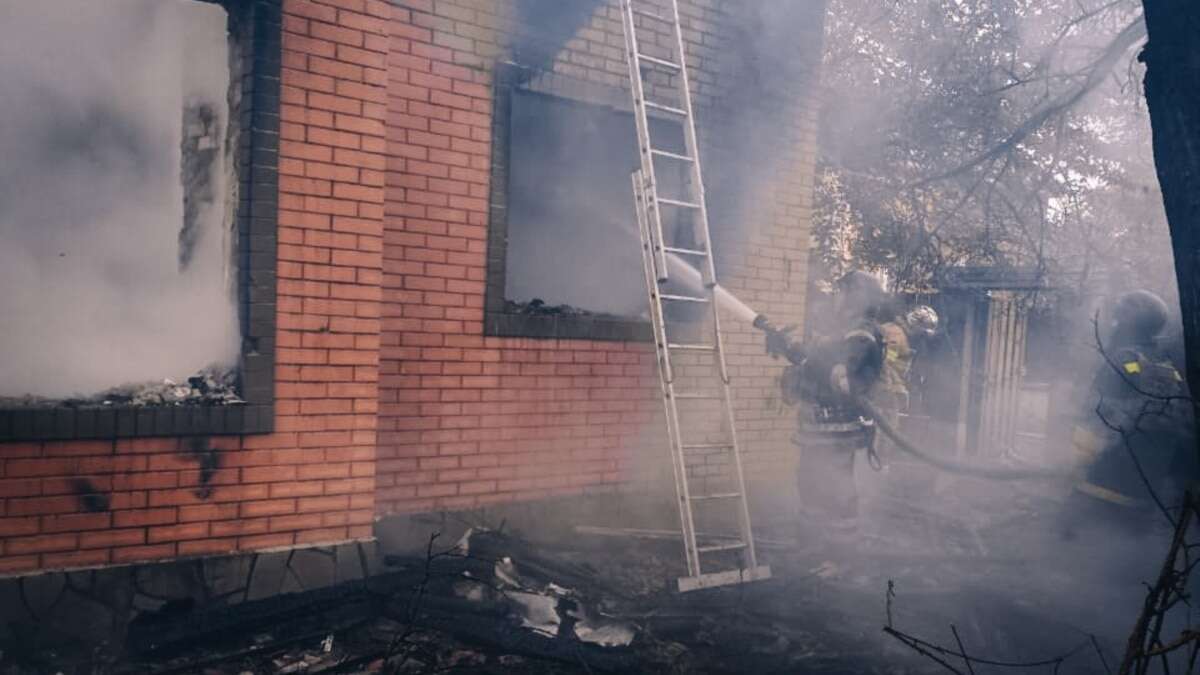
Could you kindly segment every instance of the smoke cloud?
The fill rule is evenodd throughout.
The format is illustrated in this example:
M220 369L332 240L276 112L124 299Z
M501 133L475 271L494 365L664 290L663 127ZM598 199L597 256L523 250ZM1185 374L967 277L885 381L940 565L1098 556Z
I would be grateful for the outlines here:
M506 271L506 297L522 303L538 297L550 305L567 304L590 311L633 316L644 310L647 301L636 237L625 235L622 225L633 221L634 213L630 174L637 166L637 149L633 117L606 108L583 106L536 94L516 91L513 95L510 160L508 265Z
M59 397L92 393L128 382L185 377L208 365L235 363L239 342L236 307L231 287L228 208L230 163L225 141L228 123L229 53L225 11L217 5L189 0L42 1L4 3L0 8L0 197L0 355L0 395ZM184 146L210 160L198 169L193 157L186 174L197 192L191 195L187 228L183 182Z

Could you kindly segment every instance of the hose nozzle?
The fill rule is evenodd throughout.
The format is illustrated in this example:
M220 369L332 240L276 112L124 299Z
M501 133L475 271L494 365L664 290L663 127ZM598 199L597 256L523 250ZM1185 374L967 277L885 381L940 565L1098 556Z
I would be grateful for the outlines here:
M790 333L795 330L796 326L790 326L779 328L771 324L767 317L763 314L758 314L753 322L753 326L766 334L766 341L765 345L767 353L774 357L786 355L791 348Z

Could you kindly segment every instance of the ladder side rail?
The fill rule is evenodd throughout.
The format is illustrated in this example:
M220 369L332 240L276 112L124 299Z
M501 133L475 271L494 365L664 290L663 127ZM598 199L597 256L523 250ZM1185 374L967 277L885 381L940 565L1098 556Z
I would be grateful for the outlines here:
M681 426L679 418L678 405L673 383L666 382L665 387L670 440L677 470L677 489L681 512L686 516L683 528L685 551L689 560L689 575L698 576L702 574L691 501L691 491L687 473L686 455L683 447Z
M680 517L682 536L689 576L700 575L700 565L691 500L677 409L672 386L668 377L670 370L670 354L666 347L665 322L663 317L661 301L658 297L657 284L653 268L654 257L646 208L647 204L643 178L640 171L632 174L639 233L642 245L643 268L659 366L659 374L669 441L671 446L671 457Z
M647 288L649 297L653 339L660 368L660 375L666 384L673 383L675 375L668 347L665 317L663 311L661 292L658 282L654 280ZM655 277L653 248L654 242L648 214L649 196L644 177L639 171L634 174L636 182L634 189L638 212L640 236L644 238L646 245L650 248L651 254L647 262L651 278Z
M730 451L733 461L737 491L740 495L738 502L739 509L738 518L743 540L746 544L747 567L753 568L757 567L756 550L750 517L747 492L739 442L737 436L735 421L735 411L733 407L729 382L722 382L721 386L723 391L726 420L731 447Z
M684 124L685 145L688 154L691 158L694 198L699 207L699 220L703 244L709 254L702 275L705 284L711 286L717 283L713 249L709 227L708 210L700 159L692 100L678 0L670 0L674 20L673 24L680 68L680 87L683 109L687 112Z
M658 281L667 281L669 273L664 248L666 244L663 235L661 208L657 201L657 182L653 158L650 152L651 141L643 80L641 70L640 55L632 0L622 0L622 20L625 34L626 54L631 90L634 102L634 115L638 138L639 159L642 170L642 181L648 186L646 206L648 219L651 225L651 243L656 262L655 269Z
M741 460L740 446L737 439L727 364L724 353L723 340L715 291L717 281L708 215L707 200L704 187L686 57L678 0L671 0L671 5L680 73L680 87L683 107L687 112L685 124L685 140L688 156L692 157L693 188L695 201L699 206L699 219L706 255L706 268L703 272L710 296L716 354L720 371L722 395L738 492L742 495L739 500L739 522L746 548L747 566L754 569L757 563L745 487L744 472Z
M746 545L746 566L752 569L757 567L756 549L754 545L744 474L739 443L737 437L731 387L724 354L723 337L714 287L709 289L713 296L711 311L713 324L714 343L716 348L715 356L719 365L721 381L720 385L725 413L725 421L731 446L729 451L732 456L736 483L736 491L740 494L738 519L743 541Z

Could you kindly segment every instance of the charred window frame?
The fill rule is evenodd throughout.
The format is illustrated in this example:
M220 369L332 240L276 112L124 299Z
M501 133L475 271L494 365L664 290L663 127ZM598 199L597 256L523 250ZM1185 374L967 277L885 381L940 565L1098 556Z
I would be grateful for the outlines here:
M585 82L547 72L538 72L510 63L496 65L494 81L491 172L484 333L488 336L631 341L650 341L652 332L649 323L643 320L584 315L538 315L512 312L508 308L506 292L509 222L511 147L511 127L514 93L520 91L543 94L585 105L598 105L624 111L631 110L628 92L624 89Z
M231 74L231 99L237 102L230 113L239 140L234 158L239 183L234 222L237 228L238 312L242 339L238 391L245 404L222 406L142 406L118 405L95 408L58 407L0 410L0 442L170 436L270 433L274 425L274 390L278 168L281 46L281 0L197 0L221 5L227 12L232 43Z

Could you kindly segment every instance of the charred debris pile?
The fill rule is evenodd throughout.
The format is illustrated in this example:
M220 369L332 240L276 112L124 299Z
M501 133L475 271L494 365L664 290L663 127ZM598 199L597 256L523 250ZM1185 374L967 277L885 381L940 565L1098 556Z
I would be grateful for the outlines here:
M79 396L62 399L53 399L33 396L17 397L0 397L0 408L91 408L117 406L219 406L236 405L244 403L237 390L238 374L237 369L211 367L203 370L181 382L168 378L161 381L125 384L91 396Z
M627 319L630 317L613 314L594 312L567 304L549 305L539 298L534 298L526 302L518 302L510 300L505 300L505 312L509 314L529 316L559 316L590 317L613 320Z
M385 556L383 574L329 588L212 607L165 605L156 612L140 614L130 625L123 653L106 666L84 648L72 665L58 644L53 650L27 645L23 654L8 650L5 673L64 672L131 674L201 673L217 674L515 672L548 673L654 672L697 673L754 672L891 673L877 638L877 618L852 626L827 605L796 591L812 579L753 584L681 595L669 590L682 570L676 541L579 538L568 548L549 548L501 531L473 529L456 542L433 538L425 555Z

